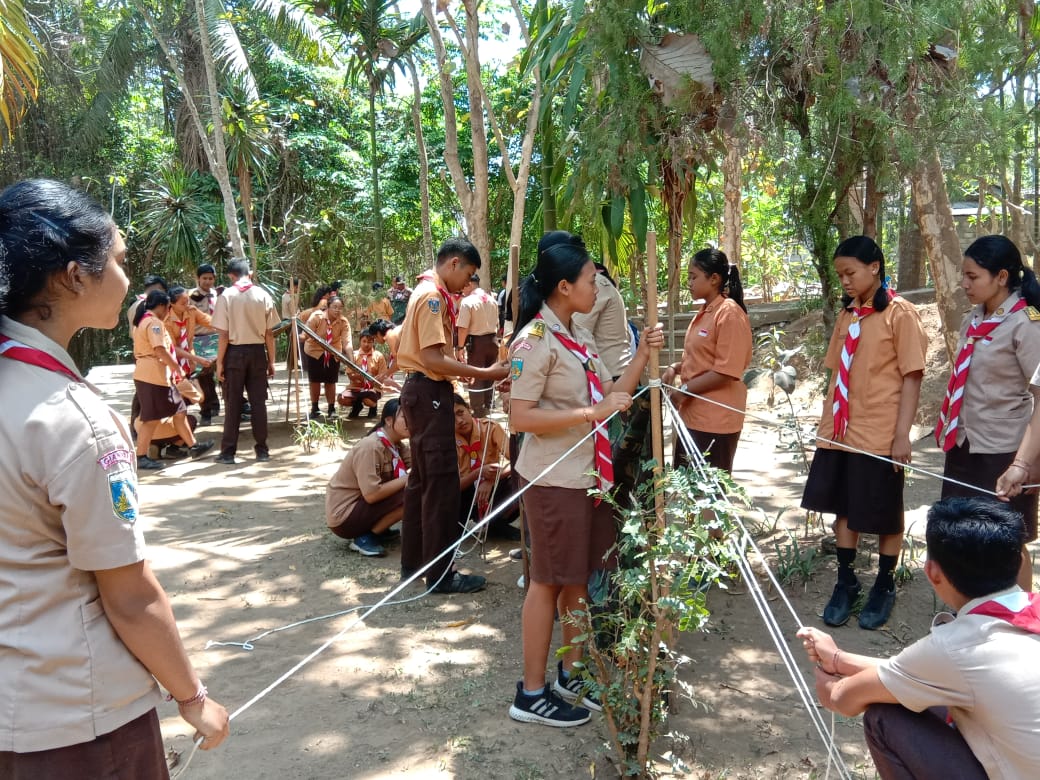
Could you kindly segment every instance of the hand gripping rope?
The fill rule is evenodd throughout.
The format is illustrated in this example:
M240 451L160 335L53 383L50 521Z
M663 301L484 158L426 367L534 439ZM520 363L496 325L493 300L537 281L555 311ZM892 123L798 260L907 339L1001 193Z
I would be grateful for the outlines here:
M236 646L246 650L253 650L255 642L266 636L305 624L324 620L361 610L366 610L333 636L230 714L229 720L234 720L263 698L306 666L354 628L382 607L403 604L421 599L428 595L439 585L439 581L418 596L396 601L390 600L424 574L432 565L448 555L454 555L464 540L475 535L509 506L512 502L507 502L490 512L486 516L463 533L459 539L393 588L374 604L369 606L363 605L339 612L309 619L266 631L244 642L208 642L206 647L223 646ZM526 485L515 493L517 498L566 459L594 434L594 428L537 475ZM193 748L186 761L174 777L175 780L185 777L189 766L202 741L202 737L194 742ZM633 395L633 400L646 391L645 386ZM603 423L607 422L620 412L613 412Z

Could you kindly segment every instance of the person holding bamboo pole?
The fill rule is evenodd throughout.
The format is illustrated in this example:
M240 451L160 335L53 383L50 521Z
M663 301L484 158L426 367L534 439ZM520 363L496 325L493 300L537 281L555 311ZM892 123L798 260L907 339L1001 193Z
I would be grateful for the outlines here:
M660 327L648 329L627 369L616 382L612 381L590 334L572 321L573 314L591 312L597 296L596 269L580 237L568 235L563 239L541 242L534 272L521 285L517 337L511 347L511 430L525 434L515 469L523 486L532 483L522 497L530 534L531 580L522 613L523 675L508 714L515 720L559 727L577 726L587 722L601 706L574 671L583 654L581 644L575 641L581 630L571 617L588 597L587 583L592 570L609 566L616 533L610 504L588 494L591 487L609 492L613 482L613 467L604 419L631 406L633 392L654 348L660 348L664 339ZM550 688L544 682L556 611L563 622L563 644L569 648L558 665L556 679Z

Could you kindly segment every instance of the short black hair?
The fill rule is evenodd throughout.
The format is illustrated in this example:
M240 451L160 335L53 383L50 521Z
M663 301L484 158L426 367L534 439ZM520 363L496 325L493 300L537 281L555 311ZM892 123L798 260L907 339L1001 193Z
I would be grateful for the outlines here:
M207 263L203 263L198 266L196 270L196 277L200 276L204 274L211 274L216 275L216 270L213 264Z
M449 260L457 257L462 259L464 263L479 269L482 263L479 251L467 238L460 236L447 239L440 247L437 254L437 262L438 266Z
M158 285L161 289L165 291L168 289L166 280L162 276L154 274L149 274L143 278L143 287L147 288L148 287Z
M168 290L169 298L171 304L176 302L183 295L187 293L186 288L180 285L175 285Z
M377 281L372 283L371 287L372 291L377 291L383 288L383 286L384 286L382 282Z
M480 279L479 275L475 274L473 274L470 278L470 282L477 284L479 284L480 280Z
M468 409L470 408L468 403L459 393L453 393L453 405L460 405L465 407Z
M249 261L244 258L234 258L227 263L227 272L238 277L249 276L251 272Z
M1007 589L1014 585L1021 565L1022 547L1026 539L1022 516L1007 504L988 498L967 498L955 497L938 501L928 510L926 536L928 558L936 563L956 590L972 599Z
M396 326L392 323L384 319L379 319L369 325L367 329L374 335L385 335L390 330L394 329Z
M374 338L374 333L370 326L363 329L359 334L359 338Z

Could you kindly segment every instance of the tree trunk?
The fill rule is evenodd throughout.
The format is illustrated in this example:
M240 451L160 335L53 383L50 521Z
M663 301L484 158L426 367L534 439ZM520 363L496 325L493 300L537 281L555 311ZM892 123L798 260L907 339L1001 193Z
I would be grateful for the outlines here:
M742 167L743 149L739 138L733 132L724 133L726 153L723 163L724 209L723 221L722 250L733 265L741 266L742 213Z
M177 142L178 155L186 172L197 172L208 173L210 170L202 140L197 131L185 93L190 93L192 100L196 102L204 96L206 91L198 24L191 7L187 6L184 10L184 15L177 29L177 38L180 48L183 83L181 87L181 99L175 109L175 129L174 136Z
M252 262L256 261L256 250L255 239L251 172L246 162L243 158L239 163L236 174L243 213L246 225L246 236L249 248L249 256Z
M555 165L555 128L551 113L547 112L544 118L540 134L541 138L542 205L543 231L549 232L558 230L556 194L553 179L553 172Z
M369 82L368 109L369 131L372 196L374 247L373 261L375 280L384 281L382 221L382 206L380 188L377 131L376 99L378 86L370 78Z
M410 53L407 57L408 68L411 78L413 91L412 118L416 140L420 171L419 182L421 213L421 221L423 237L423 267L432 262L434 255L430 208L429 173L429 164L422 124L420 111L422 92L417 73L417 67Z
M946 187L944 175L937 151L931 151L911 174L912 196L916 202L918 223L931 269L947 353L952 365L954 358L960 326L968 305L965 295L959 284L961 251Z
M909 207L909 219L902 227L899 238L899 255L897 271L897 289L907 290L920 288L925 286L924 247L918 223L916 202L911 195Z
M863 234L874 239L878 239L878 215L883 197L883 193L879 192L876 172L872 165L868 165L864 177L863 220Z

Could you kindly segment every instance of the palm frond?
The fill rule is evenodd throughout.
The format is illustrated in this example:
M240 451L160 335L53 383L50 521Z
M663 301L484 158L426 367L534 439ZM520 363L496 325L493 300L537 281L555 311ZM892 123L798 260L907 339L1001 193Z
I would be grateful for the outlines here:
M251 100L257 100L259 93L244 48L224 7L222 0L205 0L206 18L209 35L213 48L214 57L226 77L238 80L246 91Z
M0 88L2 95L0 102L0 118L3 122L8 136L13 132L26 107L27 102L36 98L38 89L39 59L37 51L39 43L29 27L23 4L17 0L0 0Z
M80 127L84 140L89 144L100 144L104 139L116 105L127 93L130 81L140 61L140 52L135 44L143 39L136 17L126 12L104 39L105 48L93 76L93 98L80 121Z

